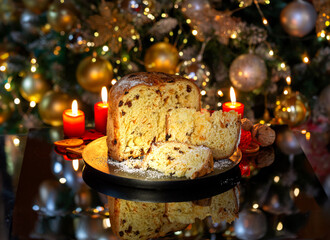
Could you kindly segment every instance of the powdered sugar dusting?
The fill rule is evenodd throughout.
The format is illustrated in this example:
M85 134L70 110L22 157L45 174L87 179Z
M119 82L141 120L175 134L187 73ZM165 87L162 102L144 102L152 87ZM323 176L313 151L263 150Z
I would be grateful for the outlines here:
M217 169L222 170L230 167L233 166L234 163L230 160L228 159L222 159L224 160L215 161L214 164L214 168Z

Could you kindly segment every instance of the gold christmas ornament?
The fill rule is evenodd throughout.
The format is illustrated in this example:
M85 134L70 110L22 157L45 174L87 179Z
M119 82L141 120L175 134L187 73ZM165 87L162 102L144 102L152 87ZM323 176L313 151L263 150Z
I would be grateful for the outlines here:
M23 0L23 2L26 8L30 10L30 11L34 13L39 14L45 11L48 7L50 3L50 0Z
M264 62L261 58L254 54L243 54L236 58L232 63L229 70L229 76L231 81L235 88L239 89L241 91L248 92L256 89L262 86L265 81L267 77L267 70L266 66Z
M310 108L307 100L301 93L297 92L293 92L286 95L281 96L277 101L276 103L277 105L274 111L274 114L277 121L281 124L287 124L290 126L297 126L307 121L310 115Z
M44 123L54 126L59 126L63 125L62 115L64 110L71 108L72 100L69 95L64 93L52 91L48 91L42 98L41 101L38 106L38 110L41 118Z
M14 105L13 101L8 97L2 94L0 96L0 125L7 121L11 116L13 113L15 108Z
M55 31L59 32L63 31L68 32L74 27L78 20L76 14L74 6L71 4L66 2L62 3L60 1L56 0L49 7L47 14L47 18L48 22Z
M46 79L40 74L36 73L32 74L30 74L25 77L22 81L19 90L24 99L31 102L32 101L38 103L40 102L43 95L50 89L50 85Z
M312 31L315 26L317 14L312 4L301 0L297 0L290 3L282 10L280 15L280 19L282 26L287 33L292 36L298 37L302 37L306 35Z
M77 80L81 87L82 87L86 90L91 92L100 93L103 86L108 86L113 78L113 69L111 64L109 61L99 57L88 56L82 60L79 64L76 72L76 76Z
M148 49L147 50L144 59L144 64L147 71L152 72L162 72L170 74L174 74L178 63L179 57L177 49L172 45L168 43L164 42L160 42L153 45Z

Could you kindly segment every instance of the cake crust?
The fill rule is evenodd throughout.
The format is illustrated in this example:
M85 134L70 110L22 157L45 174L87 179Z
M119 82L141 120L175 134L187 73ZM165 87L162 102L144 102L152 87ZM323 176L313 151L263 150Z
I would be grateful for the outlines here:
M200 110L200 96L198 87L193 81L176 75L171 75L163 73L149 72L141 72L139 73L133 73L123 77L110 89L109 94L108 120L107 123L107 136L108 154L110 158L118 161L122 161L130 157L136 158L144 155L150 146L147 149L145 146L140 148L139 151L134 150L132 153L123 154L122 147L123 149L123 141L120 140L124 137L120 132L121 124L120 119L127 113L121 110L123 108L132 106L132 101L124 101L124 98L133 91L144 86L146 91L153 90L156 98L154 105L158 105L160 107L166 105L167 98L163 99L161 97L167 95L171 96L166 87L182 82L187 84L187 89L184 90L196 94L198 91L198 98L192 103L190 103L191 107ZM157 137L153 142L161 140L162 137ZM136 95L134 100L138 101L140 96ZM165 114L164 112L164 129L165 127ZM165 129L164 131L164 139L165 137ZM168 105L170 107L176 107ZM180 104L178 104L180 108Z

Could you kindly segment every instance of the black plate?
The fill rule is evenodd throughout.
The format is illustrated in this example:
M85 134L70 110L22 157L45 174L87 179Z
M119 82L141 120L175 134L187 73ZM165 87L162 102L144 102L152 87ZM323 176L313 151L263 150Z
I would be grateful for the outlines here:
M146 171L136 170L130 170L125 167L123 167L125 163L119 163L115 162L108 164L108 158L106 141L106 137L102 137L90 143L83 151L83 158L85 163L85 167L83 171L83 177L87 184L99 191L109 195L114 195L118 188L138 189L164 191L165 190L173 190L173 191L185 189L205 189L210 188L211 190L217 188L228 189L237 184L240 178L240 174L237 174L237 170L232 170L239 164L242 155L240 150L236 151L229 159L221 160L215 163L214 172L202 177L194 179L178 178L162 176L155 171L150 170Z

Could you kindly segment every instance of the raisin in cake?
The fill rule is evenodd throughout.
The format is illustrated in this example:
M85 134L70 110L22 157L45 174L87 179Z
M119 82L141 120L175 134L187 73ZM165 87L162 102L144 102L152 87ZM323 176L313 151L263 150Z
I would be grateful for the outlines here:
M165 120L167 112L171 109L183 107L198 110L200 109L200 97L199 88L190 80L179 76L160 73L148 72L146 73L136 73L128 75L120 79L111 89L109 93L109 106L107 126L107 141L109 156L118 161L122 161L131 157L136 158L142 156L147 153L152 142L165 141Z
M201 112L194 109L182 108L178 108L169 112L166 123L167 139L170 141L186 142L195 145L203 145L210 148L212 151L213 157L215 160L227 158L233 154L237 147L240 134L240 115L233 111L228 112L216 111L211 114L208 112Z
M176 142L157 142L152 144L150 151L144 158L142 162L142 167L146 169L150 168L158 171L163 173L168 176L183 177L192 179L203 176L213 171L213 159L211 150L207 147L188 144Z

